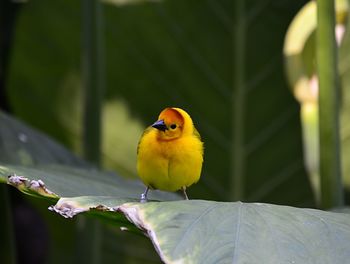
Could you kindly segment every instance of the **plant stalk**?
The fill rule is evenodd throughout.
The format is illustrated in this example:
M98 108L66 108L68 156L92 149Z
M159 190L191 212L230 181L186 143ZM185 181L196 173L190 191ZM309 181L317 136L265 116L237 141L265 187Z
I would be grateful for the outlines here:
M101 153L101 115L105 83L104 76L104 59L102 26L103 28L102 17L102 4L97 0L82 0L83 10L83 28L82 51L82 74L84 97L84 110L83 133L83 152L84 158L98 166L100 165Z
M101 162L101 130L103 97L105 88L104 70L103 27L102 3L98 0L82 0L82 32L82 79L84 96L83 123L83 152L84 158L99 167ZM100 223L94 219L79 217L77 224L77 262L82 263L102 263L102 227Z
M341 173L339 123L340 89L338 71L337 48L335 38L335 3L331 0L317 0L317 36L316 45L317 67L319 82L319 124L320 146L320 163L321 203L320 201L321 208L326 209L343 205L343 191L341 179Z
M230 189L229 200L234 201L243 200L245 195L245 182L244 178L245 174L245 159L244 143L245 141L244 134L245 104L245 44L246 38L245 33L246 29L245 20L245 9L244 0L236 0L236 14L235 16L237 20L235 27L235 31L233 43L235 43L234 52L234 88L232 96L232 108L233 118L231 132L232 130L231 161L231 166Z

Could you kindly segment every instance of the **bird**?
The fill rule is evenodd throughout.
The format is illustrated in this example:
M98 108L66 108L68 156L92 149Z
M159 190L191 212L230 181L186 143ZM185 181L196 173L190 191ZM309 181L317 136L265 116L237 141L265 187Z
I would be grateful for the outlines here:
M157 120L143 132L139 141L137 149L137 172L146 187L145 191L141 195L140 202L148 202L147 195L150 189L156 189L164 191L173 192L181 190L183 195L184 199L188 200L188 196L186 192L186 188L197 182L200 178L203 162L204 144L199 133L195 127L189 114L184 109L173 107L168 107L161 111Z

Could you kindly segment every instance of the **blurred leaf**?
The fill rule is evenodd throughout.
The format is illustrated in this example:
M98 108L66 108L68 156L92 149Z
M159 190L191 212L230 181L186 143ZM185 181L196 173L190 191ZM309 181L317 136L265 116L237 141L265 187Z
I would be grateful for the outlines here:
M5 163L28 165L43 164L56 163L68 165L73 165L77 167L91 167L88 163L77 157L66 149L45 135L2 112L0 112L0 151L3 155L0 155L0 162Z
M118 171L122 175L137 177L136 168L136 151L139 138L143 131L144 127L139 120L131 115L126 103L120 100L115 99L105 103L104 107L103 116L103 165L107 168Z

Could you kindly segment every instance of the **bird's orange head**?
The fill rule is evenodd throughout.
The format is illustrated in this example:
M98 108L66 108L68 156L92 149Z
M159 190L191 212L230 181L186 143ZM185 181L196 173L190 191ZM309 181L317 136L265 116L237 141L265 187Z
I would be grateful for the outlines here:
M183 110L179 108L165 108L160 114L157 121L151 127L158 129L158 138L161 140L171 140L176 139L180 137L184 134L193 132L193 125L192 120L188 114Z

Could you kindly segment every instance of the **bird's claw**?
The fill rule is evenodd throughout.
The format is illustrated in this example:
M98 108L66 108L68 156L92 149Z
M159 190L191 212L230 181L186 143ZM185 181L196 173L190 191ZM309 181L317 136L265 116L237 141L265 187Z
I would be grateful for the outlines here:
M144 203L148 202L148 201L147 197L145 193L143 193L141 194L140 203Z

